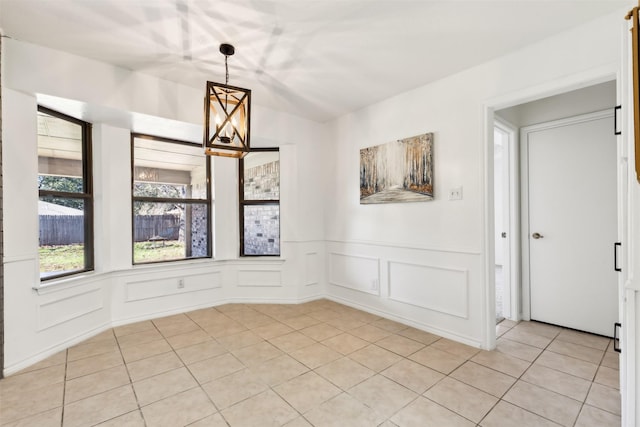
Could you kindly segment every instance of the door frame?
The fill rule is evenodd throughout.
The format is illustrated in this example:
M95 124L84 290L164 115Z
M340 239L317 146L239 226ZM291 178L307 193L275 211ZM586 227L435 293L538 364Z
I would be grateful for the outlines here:
M503 276L505 280L504 286L509 288L509 315L504 318L514 321L521 320L520 293L521 284L520 279L520 230L519 179L519 138L516 126L499 117L494 117L494 127L507 134L508 138L503 162L506 168L506 172L503 176L503 197L507 199L503 214L507 225L506 251L504 255Z
M531 233L529 219L529 140L528 135L535 132L563 127L609 117L613 117L614 113L612 109L605 110L542 123L528 126L521 128L520 133L520 180L521 208L520 212L521 222L521 252L522 256L521 260L522 272L521 280L522 286L522 320L531 320L531 304L530 255L530 246L531 242L529 236ZM616 298L620 299L619 291ZM616 182L619 184L616 176Z
M620 344L624 348L620 361L620 371L622 402L622 425L635 425L636 391L636 369L635 362L636 330L635 323L637 319L636 298L638 292L625 289L625 283L629 278L630 261L632 255L629 246L632 233L628 225L629 195L628 181L632 180L631 174L626 174L626 169L632 167L625 161L631 154L627 151L630 144L629 135L633 135L629 93L630 95L630 46L626 22L622 33L622 63L605 65L589 70L486 99L483 104L484 141L483 152L483 169L480 175L483 183L481 206L483 229L481 246L483 250L482 265L484 272L484 306L482 347L488 351L496 347L495 306L495 286L492 286L495 274L495 259L493 177L493 133L495 116L494 111L534 101L539 99L614 80L616 81L617 103L624 106L623 134L617 138L618 160L618 206L619 210L618 217L619 240L623 243L621 256L623 272L619 275L620 316L625 325L622 330Z
M495 117L494 111L526 103L547 97L560 94L614 80L616 81L618 98L620 100L622 82L619 69L615 64L609 64L590 70L526 88L495 97L486 99L483 104L484 127L483 132L483 169L480 177L483 183L481 207L483 229L481 246L483 250L482 264L484 280L483 287L484 302L482 347L487 350L495 349L496 344L495 303L495 288L493 284L495 279L494 198L493 180L494 137L493 137Z

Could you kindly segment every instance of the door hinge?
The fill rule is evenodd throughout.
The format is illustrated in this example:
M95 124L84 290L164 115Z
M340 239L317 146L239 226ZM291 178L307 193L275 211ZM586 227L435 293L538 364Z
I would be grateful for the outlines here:
M618 111L621 110L622 106L621 105L617 105L619 106L614 107L614 135L621 135L623 131L619 130L618 129Z
M614 323L614 337L613 339L614 351L621 353L620 341L619 332L621 328L621 323Z
M620 272L623 270L619 267L618 266L618 247L621 247L621 242L615 242L614 245L614 269L616 272Z

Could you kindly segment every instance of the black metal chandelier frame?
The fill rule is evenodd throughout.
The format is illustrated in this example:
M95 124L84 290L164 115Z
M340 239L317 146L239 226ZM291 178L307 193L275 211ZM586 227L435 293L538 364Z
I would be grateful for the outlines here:
M205 100L205 116L203 146L205 154L225 157L242 158L250 151L250 118L251 90L229 85L228 57L235 53L235 48L228 44L221 44L220 51L225 57L225 67L226 75L225 84L207 81Z

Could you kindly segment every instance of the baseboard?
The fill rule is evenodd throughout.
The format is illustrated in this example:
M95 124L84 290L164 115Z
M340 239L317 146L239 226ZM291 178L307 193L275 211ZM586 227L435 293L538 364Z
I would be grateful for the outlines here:
M420 322L383 310L382 310L335 296L327 295L324 298L342 304L391 320L419 329L426 332L430 333L474 347L478 348L482 348L482 343L470 337L462 335L446 330L429 326Z

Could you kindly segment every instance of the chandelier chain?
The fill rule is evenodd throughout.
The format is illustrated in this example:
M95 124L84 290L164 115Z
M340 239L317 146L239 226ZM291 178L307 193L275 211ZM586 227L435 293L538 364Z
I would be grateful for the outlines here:
M226 73L225 75L226 79L225 84L228 85L229 79L228 61L228 55L225 55L225 67Z

